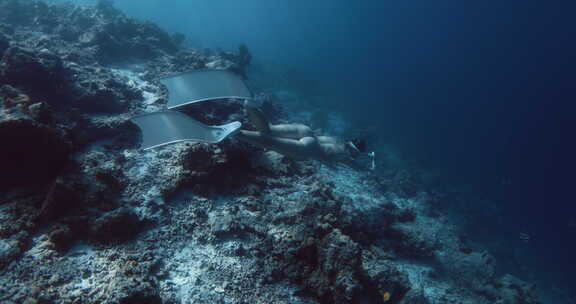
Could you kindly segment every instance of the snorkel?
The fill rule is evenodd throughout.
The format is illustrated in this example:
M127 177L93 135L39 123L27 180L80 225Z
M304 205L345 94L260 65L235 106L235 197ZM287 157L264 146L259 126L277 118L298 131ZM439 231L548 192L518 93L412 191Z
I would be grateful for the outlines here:
M369 152L368 155L371 159L371 165L370 170L374 170L375 168L375 152L373 151L371 152Z

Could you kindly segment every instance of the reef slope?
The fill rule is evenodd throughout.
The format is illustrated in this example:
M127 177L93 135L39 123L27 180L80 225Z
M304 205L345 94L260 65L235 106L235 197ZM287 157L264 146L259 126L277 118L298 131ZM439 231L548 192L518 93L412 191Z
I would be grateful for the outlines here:
M510 275L495 275L495 260L489 253L467 243L458 228L437 207L438 196L424 190L411 173L402 170L360 171L345 167L329 167L313 162L296 162L273 152L263 151L231 139L217 145L190 143L173 145L149 152L138 151L139 131L129 120L134 114L162 109L167 96L157 79L163 75L183 71L207 68L229 69L244 75L251 58L245 46L234 52L189 49L183 46L181 35L169 35L154 24L128 18L104 0L94 7L12 0L0 2L0 137L3 141L0 158L0 303L443 303L474 304L535 303L534 287ZM239 102L223 100L187 110L193 117L210 124L239 120L245 122ZM291 121L301 114L283 112L277 97L269 96L263 108L277 121Z

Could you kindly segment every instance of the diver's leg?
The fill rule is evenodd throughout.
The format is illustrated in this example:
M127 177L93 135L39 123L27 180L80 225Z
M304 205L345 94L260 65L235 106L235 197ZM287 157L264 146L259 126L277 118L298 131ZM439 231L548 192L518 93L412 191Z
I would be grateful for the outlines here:
M337 144L338 142L338 141L335 137L329 136L318 136L316 137L320 145L321 144Z
M245 102L244 107L245 110L248 116L250 121L254 124L257 130L263 134L270 134L270 125L268 120L265 116L263 112L258 108L248 102Z
M297 159L318 158L321 152L315 138L311 137L306 137L298 140L285 138L281 138L263 135L259 132L240 130L236 137L241 140L266 149L272 150L277 152Z
M302 124L295 123L293 124L286 124L270 125L271 135L277 137L295 139L300 139L306 137L314 137L314 134L310 127Z

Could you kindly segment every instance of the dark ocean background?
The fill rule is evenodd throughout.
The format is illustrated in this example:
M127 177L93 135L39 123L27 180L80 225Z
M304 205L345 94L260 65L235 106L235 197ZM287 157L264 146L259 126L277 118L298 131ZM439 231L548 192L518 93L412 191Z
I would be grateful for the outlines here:
M544 298L553 301L555 285L565 289L576 286L576 226L574 122L576 115L576 32L575 5L573 1L458 1L454 0L356 1L332 0L297 1L225 0L197 1L171 0L116 0L115 5L130 16L154 21L170 32L184 33L190 46L211 48L234 49L241 43L246 44L254 56L254 63L247 76L264 78L296 92L319 108L338 112L368 140L388 166L398 165L392 159L403 159L403 165L424 173L429 187L458 194L449 202L455 209L476 210L468 226L472 239L478 240L496 255L502 270L518 274L528 281L537 281ZM529 240L521 240L521 235L529 235Z

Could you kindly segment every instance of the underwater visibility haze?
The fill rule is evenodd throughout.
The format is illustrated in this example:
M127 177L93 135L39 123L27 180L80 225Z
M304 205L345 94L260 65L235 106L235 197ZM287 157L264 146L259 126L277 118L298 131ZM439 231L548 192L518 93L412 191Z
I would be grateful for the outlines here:
M574 198L576 93L576 4L571 2L418 0L394 1L129 0L104 1L0 0L0 199L0 303L250 303L505 303L509 304L576 303L576 203ZM214 140L190 140L145 150L146 127L134 117L160 118L152 124L159 139L163 128L171 130L172 139L229 125L235 126ZM188 105L192 92L214 95ZM227 71L224 78L212 78L204 70ZM254 96L255 103L241 101L248 94L244 82ZM319 143L308 151L307 138ZM173 109L174 95L183 100ZM224 96L233 90L243 96ZM172 115L187 122L169 121Z

